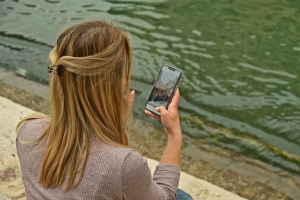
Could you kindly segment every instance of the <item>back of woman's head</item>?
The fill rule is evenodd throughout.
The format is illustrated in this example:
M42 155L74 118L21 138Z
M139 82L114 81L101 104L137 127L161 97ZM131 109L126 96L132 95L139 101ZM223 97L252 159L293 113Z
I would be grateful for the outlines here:
M79 183L86 163L89 149L89 136L93 135L100 140L106 143L118 146L127 146L128 142L125 129L127 119L130 113L129 105L129 82L131 67L131 47L128 35L120 28L102 21L86 22L72 26L64 31L59 37L57 41L57 46L53 48L50 54L50 58L55 69L51 79L51 118L50 127L43 136L47 138L47 143L43 162L42 162L39 181L46 187L56 187L60 186L65 178L68 179L65 189L69 189L73 184L77 172L81 173L75 185Z
M128 107L128 102L125 97L129 94L129 81L131 66L131 50L128 36L119 28L102 21L97 21L93 22L87 22L75 25L65 30L58 38L57 45L50 53L50 58L55 67L57 65L57 75L54 74L51 81L52 95L52 103L56 104L52 108L56 110L62 115L67 112L69 112L68 118L74 115L83 122L87 121L91 123L97 118L101 119L100 121L106 129L119 133L123 127L118 130L114 130L116 125L122 121L122 116L126 116ZM114 142L123 143L120 139L116 138ZM114 137L110 134L109 137ZM57 112L51 114L57 114Z

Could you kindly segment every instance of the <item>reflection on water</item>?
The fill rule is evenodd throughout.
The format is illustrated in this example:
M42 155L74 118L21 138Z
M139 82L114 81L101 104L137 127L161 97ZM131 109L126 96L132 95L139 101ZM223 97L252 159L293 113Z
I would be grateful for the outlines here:
M0 0L0 67L6 68L42 82L47 82L49 78L46 70L48 53L53 45L56 33L64 27L81 21L99 19L118 19L131 34L134 49L133 86L138 92L135 116L146 119L143 115L144 103L148 96L161 65L167 63L181 69L184 75L180 85L181 95L180 109L184 133L196 138L201 138L217 145L282 168L300 176L300 93L298 89L300 85L299 76L300 46L299 35L300 29L299 20L300 14L298 2L285 0L249 1L210 2L193 0L182 1L176 0L168 1L156 0L138 1L95 1L83 2L46 0L42 1L24 0ZM198 121L214 127L218 126L230 130L228 133L203 131L203 124Z

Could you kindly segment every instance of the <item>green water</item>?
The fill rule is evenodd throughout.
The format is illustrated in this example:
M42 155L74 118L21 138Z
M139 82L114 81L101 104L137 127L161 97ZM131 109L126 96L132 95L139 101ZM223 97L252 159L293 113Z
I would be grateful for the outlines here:
M39 0L0 0L0 66L32 79L45 83L50 79L46 69L48 62L48 53L53 46L57 32L72 24L88 20L103 19L107 20L118 19L131 34L134 51L133 81L132 88L138 92L134 112L135 116L149 121L155 124L159 123L147 119L143 114L144 105L159 69L164 62L182 70L184 75L180 85L181 96L180 109L183 132L193 138L200 138L222 147L281 168L297 176L300 175L300 78L300 5L299 1L283 0L246 1L240 0L217 1L181 0L164 1L160 0L103 1ZM221 131L206 131L202 124L227 130L228 135Z

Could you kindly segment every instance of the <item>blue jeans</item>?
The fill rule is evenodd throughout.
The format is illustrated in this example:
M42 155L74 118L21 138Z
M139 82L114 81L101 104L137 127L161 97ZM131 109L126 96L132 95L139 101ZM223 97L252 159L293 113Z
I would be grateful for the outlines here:
M189 194L185 192L180 189L178 189L177 192L176 200L193 200L193 199Z

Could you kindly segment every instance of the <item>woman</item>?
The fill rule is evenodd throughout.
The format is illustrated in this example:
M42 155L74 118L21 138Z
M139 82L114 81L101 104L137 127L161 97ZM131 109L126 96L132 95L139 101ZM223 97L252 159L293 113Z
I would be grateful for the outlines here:
M117 27L101 21L81 23L70 27L60 35L55 46L50 53L50 59L52 63L48 68L48 72L52 74L50 86L51 90L51 115L35 114L24 119L18 124L17 148L27 199L158 199L175 199L180 173L179 162L182 139L177 108L179 97L178 89L168 110L163 107L157 108L161 114L161 118L145 111L148 116L161 120L166 130L168 141L163 155L152 179L146 160L134 150L128 147L128 140L126 130L126 125L131 112L131 108L134 98L134 91L130 93L130 77L132 58L131 47L128 34Z

